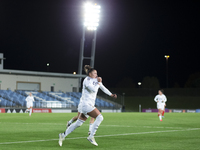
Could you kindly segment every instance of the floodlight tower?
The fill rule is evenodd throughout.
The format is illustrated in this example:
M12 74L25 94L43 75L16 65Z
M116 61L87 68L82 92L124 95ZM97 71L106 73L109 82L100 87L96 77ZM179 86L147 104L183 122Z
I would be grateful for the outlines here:
M168 55L163 56L166 58L166 88L168 88L168 58L171 56Z
M96 42L97 28L99 25L99 16L101 7L99 5L90 3L89 2L84 4L84 22L82 35L80 47L79 63L78 74L82 75L83 65L83 60L86 59L90 59L90 66L93 67L94 67L95 53ZM94 32L94 36L92 42L91 57L84 57L84 49L85 35L86 29L89 30L91 31L89 32ZM83 78L80 78L79 83L79 89L81 86L81 79Z

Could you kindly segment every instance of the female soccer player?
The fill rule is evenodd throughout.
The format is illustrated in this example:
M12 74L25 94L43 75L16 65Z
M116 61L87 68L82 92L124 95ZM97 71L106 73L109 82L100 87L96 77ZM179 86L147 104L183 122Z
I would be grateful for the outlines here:
M28 110L27 108L26 112L29 111L29 116L31 116L33 104L34 98L32 95L32 93L29 93L29 96L25 99L27 102L27 106Z
M98 146L94 138L94 136L99 126L103 120L103 116L102 115L96 107L94 107L97 93L99 88L105 93L110 96L116 98L117 98L117 95L116 94L112 94L108 89L103 86L102 82L102 78L97 76L97 71L93 68L92 68L88 65L87 64L84 68L85 71L87 75L83 82L82 97L81 96L82 100L81 112L79 116L77 121L73 124L68 127L64 133L60 133L59 136L59 145L62 146L62 143L66 136L68 135L78 127L79 127L86 121L89 116L94 118L96 119L93 124L92 126L91 133L88 137L87 140L91 142L92 145Z
M154 99L155 102L157 102L158 115L161 122L162 120L162 114L164 110L164 108L166 105L166 103L165 103L167 100L166 96L162 93L164 92L163 89L161 89L158 91L158 94Z

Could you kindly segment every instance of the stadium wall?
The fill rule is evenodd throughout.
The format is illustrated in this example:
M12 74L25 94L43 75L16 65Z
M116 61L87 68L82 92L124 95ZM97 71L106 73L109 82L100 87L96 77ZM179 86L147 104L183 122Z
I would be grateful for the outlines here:
M32 113L77 113L77 110L65 109L44 108L33 108ZM0 108L0 113L26 113L26 108ZM99 109L100 112L105 113L121 113L121 109Z
M52 86L54 87L54 91L60 91L58 90L65 92L73 92L74 87L75 88L78 89L78 78L73 78L55 77L37 76L22 75L18 75L0 74L0 89L3 90L11 89L12 90L17 90L17 83L21 82L22 83L39 83L40 87L39 87L41 91L50 91ZM25 88L24 90L26 90Z

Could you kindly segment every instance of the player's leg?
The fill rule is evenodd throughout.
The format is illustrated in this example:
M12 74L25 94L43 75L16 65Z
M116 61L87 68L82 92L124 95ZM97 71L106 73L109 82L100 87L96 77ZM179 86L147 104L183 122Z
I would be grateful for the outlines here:
M30 109L29 114L30 117L32 113L32 106L30 106L29 111Z
M62 146L62 143L66 136L68 135L72 132L77 128L81 126L87 119L87 117L85 115L81 113L79 117L76 122L69 126L64 133L60 133L59 136L59 145Z
M164 108L164 109L162 113L162 117L164 118L165 109L165 105Z
M162 120L162 110L163 109L159 108L159 118L161 122Z
M90 136L87 138L89 142L90 141L93 145L98 146L98 145L95 140L94 137L95 134L99 126L103 120L103 116L102 115L96 107L94 110L88 113L89 116L96 119L93 124L92 127Z
M88 135L90 135L92 127L94 122L94 118L91 117L89 126L89 130Z
M69 121L67 123L66 128L68 128L71 124L77 120L79 115L80 115L80 112L78 112L78 115L74 117Z
M27 103L27 108L26 110L27 114L29 110L30 112L30 105L31 104Z

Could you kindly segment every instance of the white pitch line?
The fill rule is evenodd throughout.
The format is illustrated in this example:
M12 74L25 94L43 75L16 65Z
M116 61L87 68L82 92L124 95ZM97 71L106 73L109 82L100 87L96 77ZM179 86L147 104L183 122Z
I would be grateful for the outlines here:
M190 128L184 127L165 127L151 126L132 126L118 125L105 125L101 124L101 126L106 126L110 127L108 126L113 127L131 127L129 128L133 127L137 127L138 129L138 127L149 128L157 128L166 129L164 128L168 129L166 128L173 129L187 129L185 128L190 129L200 129L200 128L192 128L188 127ZM28 124L26 125L33 124L39 124L44 125L42 124L47 125L57 125L55 126L60 125L65 125L67 124L59 123L27 123L13 122L0 122L0 124L10 124L8 123L13 124L26 124L24 125ZM90 125L88 124L82 124L85 125Z
M110 135L106 135L94 136L97 137L104 137L119 136L133 135L144 134L159 133L168 132L172 132L185 131L196 130L200 130L198 129L188 129L184 130L176 130L160 131L156 131L146 132L132 133L116 134ZM46 140L40 140L24 141L10 142L6 142L0 143L0 145L7 144L11 144L26 143L39 142L50 141L59 140L57 139L50 139ZM66 138L66 140L70 140L77 139L88 138L86 137L76 137L74 138Z

